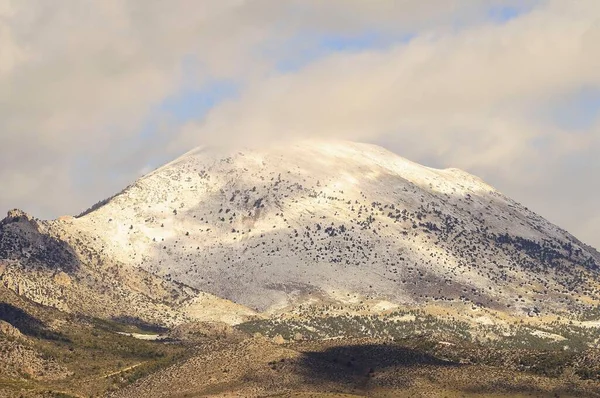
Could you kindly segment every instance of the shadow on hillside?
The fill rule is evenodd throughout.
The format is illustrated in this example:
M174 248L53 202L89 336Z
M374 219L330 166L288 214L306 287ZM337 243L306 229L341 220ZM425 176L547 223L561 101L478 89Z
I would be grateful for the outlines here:
M440 388L440 391L451 391L482 396L493 394L548 396L590 396L587 387L565 382L556 381L524 372L510 371L504 369L472 365L465 365L442 359L417 349L382 343L384 344L346 345L329 347L322 350L300 350L304 355L298 359L296 372L303 376L304 382L320 389L329 390L333 388L349 392L364 391L376 391L380 388L391 388L395 391L411 391L415 386L415 379L422 379L433 388Z
M437 358L431 355L410 348L393 345L381 344L369 344L365 345L350 345L330 347L322 351L311 351L303 352L299 370L307 380L314 380L315 384L324 383L357 383L365 382L374 374L382 370L393 368L403 368L429 366L450 367L457 367L459 364Z
M141 331L157 333L165 333L170 329L164 327L157 324L148 322L138 317L128 316L120 316L118 317L112 317L111 321L124 325L133 326L141 330Z
M2 302L0 305L0 319L9 323L18 329L22 333L31 337L59 341L70 341L65 336L61 334L48 329L44 323L38 319L32 316L23 310L10 304Z
M28 266L37 266L54 271L59 270L69 273L73 273L80 269L81 264L75 249L68 241L58 238L41 228L38 221L26 215L18 215L0 220L0 259L14 259ZM85 252L84 255L91 256L90 252ZM30 254L24 256L25 252Z

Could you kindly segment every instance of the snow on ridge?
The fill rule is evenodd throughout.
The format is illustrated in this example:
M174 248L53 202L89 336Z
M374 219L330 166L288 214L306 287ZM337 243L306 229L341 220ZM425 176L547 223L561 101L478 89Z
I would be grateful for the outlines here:
M296 142L275 144L262 147L249 147L235 148L219 147L215 148L205 147L198 147L184 154L175 160L156 170L148 176L182 162L191 161L206 167L211 165L222 159L234 156L248 154L252 156L291 157L286 163L301 164L309 160L319 160L322 164L334 167L342 167L349 164L361 164L367 167L378 166L382 169L400 176L416 184L425 186L434 182L442 186L462 187L462 192L472 191L477 192L487 192L496 190L475 176L457 168L439 169L423 166L402 157L377 145L336 140L306 140Z
M439 170L418 165L375 145L325 141L305 141L259 148L233 149L196 148L139 180L107 204L72 223L79 232L95 238L92 243L108 257L190 285L206 292L261 310L324 295L334 297L343 292L353 301L376 297L399 303L465 301L496 308L511 308L526 312L537 306L546 285L563 292L569 273L557 274L555 268L585 264L586 254L569 235L505 197L476 177L456 169ZM548 259L537 259L537 245L550 241L544 250ZM514 304L514 296L521 294L523 301ZM550 302L543 305L550 307L560 305Z

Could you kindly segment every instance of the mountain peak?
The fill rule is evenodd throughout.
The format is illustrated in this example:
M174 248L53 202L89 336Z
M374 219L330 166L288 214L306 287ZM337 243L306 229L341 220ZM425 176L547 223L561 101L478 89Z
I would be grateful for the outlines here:
M7 215L7 219L19 221L17 220L21 219L26 219L28 220L32 219L25 211L18 209L13 209L8 211Z
M570 291L581 274L598 267L593 255L570 235L500 193L476 177L456 169L437 170L411 162L375 145L332 141L306 141L251 148L197 148L144 177L99 208L74 222L73 227L108 258L262 311L313 301L384 300L395 303L450 305L470 303L499 310L527 313L541 306L539 285L556 288L562 301L544 303L547 312L578 306ZM524 299L515 305L513 296L518 290Z
M140 180L166 170L179 170L183 173L191 171L198 167L212 167L216 164L230 164L232 169L238 167L249 168L264 167L267 162L274 167L278 167L285 173L295 170L302 170L307 174L320 176L324 179L330 179L334 176L345 177L348 182L363 178L375 179L379 176L395 175L422 187L430 186L443 192L453 193L465 191L474 191L487 192L495 190L477 177L456 168L444 169L437 169L424 166L401 157L377 145L335 140L304 140L278 143L264 146L228 147L198 147L188 152L177 159L161 167ZM188 169L185 164L195 166ZM341 185L343 181L337 181Z

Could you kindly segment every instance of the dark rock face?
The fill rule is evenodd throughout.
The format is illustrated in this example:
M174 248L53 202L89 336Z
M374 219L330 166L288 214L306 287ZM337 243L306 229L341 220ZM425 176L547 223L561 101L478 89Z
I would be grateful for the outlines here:
M18 260L26 265L46 267L67 272L75 272L79 266L79 261L75 253L68 243L54 236L44 223L33 218L21 210L10 210L6 218L0 222L0 260Z

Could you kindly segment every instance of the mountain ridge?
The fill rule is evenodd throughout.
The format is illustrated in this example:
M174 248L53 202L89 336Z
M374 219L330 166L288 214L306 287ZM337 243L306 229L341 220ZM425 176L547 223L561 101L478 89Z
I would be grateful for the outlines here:
M558 295L571 302L564 290L575 285L580 273L596 272L598 261L579 240L502 194L478 178L458 169L439 170L418 165L374 145L327 141L282 144L260 149L217 149L197 148L142 177L98 208L78 219L53 223L70 223L86 235L102 226L104 236L98 236L109 256L131 267L139 267L160 277L174 280L261 311L267 311L325 298L344 299L340 294L356 296L358 301L374 298L408 304L419 304L424 293L428 300L443 301L452 293L452 299L490 307L494 297L504 297L502 303L497 302L491 307L509 310L511 284L531 284L532 276L538 285L552 285ZM524 314L534 311L546 288L529 286L527 308L518 307ZM507 291L500 295L493 290L503 279L509 278ZM445 294L434 293L443 285ZM466 295L456 294L466 288Z

